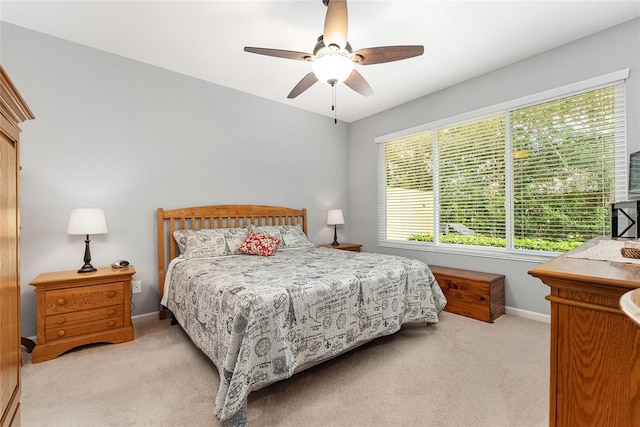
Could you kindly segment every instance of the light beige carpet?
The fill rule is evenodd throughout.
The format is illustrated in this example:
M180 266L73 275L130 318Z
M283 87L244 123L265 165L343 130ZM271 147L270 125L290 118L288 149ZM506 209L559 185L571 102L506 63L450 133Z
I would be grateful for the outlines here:
M452 426L477 427L548 426L549 324L506 315L489 324L444 312L438 325L407 328L392 336L379 339L342 356L251 394L248 402L250 426ZM26 351L22 374L22 427L62 426L219 426L213 415L213 405L218 382L217 370L207 358L193 346L179 326L171 326L168 321L149 321L135 325L135 340L128 343L91 345L69 352L51 361L33 364Z

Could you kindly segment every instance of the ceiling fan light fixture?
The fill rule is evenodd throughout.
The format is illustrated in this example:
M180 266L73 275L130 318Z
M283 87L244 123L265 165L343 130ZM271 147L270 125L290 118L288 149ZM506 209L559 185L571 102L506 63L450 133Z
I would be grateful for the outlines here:
M347 57L338 52L334 53L330 52L315 59L312 63L312 70L319 81L332 85L341 83L349 77L354 68L354 63Z

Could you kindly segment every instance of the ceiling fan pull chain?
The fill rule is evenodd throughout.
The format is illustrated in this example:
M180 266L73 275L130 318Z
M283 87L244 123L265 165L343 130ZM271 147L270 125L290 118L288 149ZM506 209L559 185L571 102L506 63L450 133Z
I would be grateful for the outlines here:
M337 124L337 102L336 91L336 85L334 84L332 84L332 110L334 113L334 124Z

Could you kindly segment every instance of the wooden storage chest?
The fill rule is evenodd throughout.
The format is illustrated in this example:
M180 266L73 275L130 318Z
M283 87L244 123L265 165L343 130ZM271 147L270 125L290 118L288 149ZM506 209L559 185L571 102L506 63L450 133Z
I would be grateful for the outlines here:
M429 266L446 297L448 302L444 310L450 312L486 322L492 322L505 312L504 283L504 275L431 265Z

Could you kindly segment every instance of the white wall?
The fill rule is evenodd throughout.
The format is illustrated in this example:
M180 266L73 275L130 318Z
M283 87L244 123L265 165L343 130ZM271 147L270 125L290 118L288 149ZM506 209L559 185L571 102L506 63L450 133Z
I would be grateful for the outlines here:
M83 265L84 244L82 236L66 236L67 217L73 207L97 207L104 208L110 233L91 237L92 265L105 266L118 259L128 259L138 271L134 278L143 282L143 293L133 295L134 316L158 310L156 240L156 209L215 204L266 204L308 209L310 240L316 243L331 243L334 231L326 225L327 209L342 208L348 219L348 124L284 105L2 22L0 28L0 60L37 119L23 123L21 154L21 247L22 335L35 336L35 294L29 282L42 272L77 269ZM338 232L347 241L348 226Z
M376 191L377 169L377 147L374 141L376 137L478 109L626 68L630 68L630 76L627 82L627 135L629 152L638 151L640 147L640 18L533 57L356 122L350 125L350 232L351 240L364 244L365 250L417 258L432 264L505 274L506 278L506 305L515 309L545 314L549 314L549 304L544 298L549 289L539 281L528 275L527 271L536 266L536 262L514 261L468 256L377 247L377 195Z
M630 22L348 125L303 111L226 88L8 24L0 21L0 60L37 118L23 125L21 157L21 240L22 334L35 335L35 296L29 282L42 272L76 269L82 265L83 238L64 234L71 207L104 207L110 233L92 238L93 265L102 266L122 258L132 261L138 272L134 278L143 281L143 294L134 295L134 315L157 311L155 209L226 203L272 204L309 209L309 237L316 243L331 242L333 230L325 225L327 209L343 208L347 225L339 233L340 240L362 243L367 251L399 254L431 263L506 274L507 278L506 304L514 309L548 314L547 287L525 273L537 263L384 248L377 246L376 200L377 160L375 137L625 68L631 69L627 90L629 152L640 150L640 45L640 19Z

